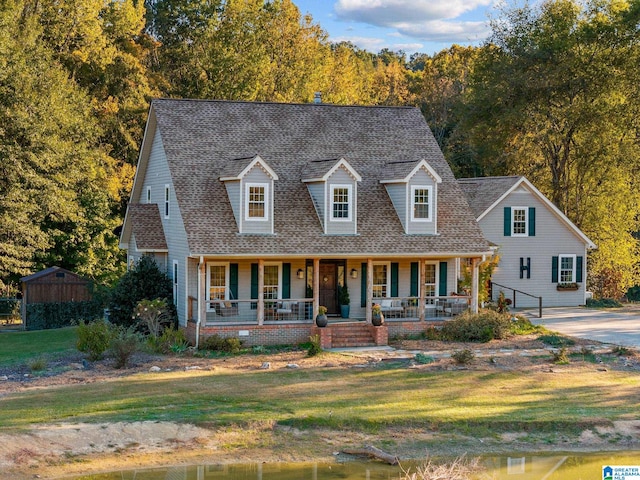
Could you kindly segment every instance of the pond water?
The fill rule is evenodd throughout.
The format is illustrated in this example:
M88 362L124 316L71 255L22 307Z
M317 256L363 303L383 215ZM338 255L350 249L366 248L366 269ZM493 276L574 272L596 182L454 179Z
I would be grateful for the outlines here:
M402 470L398 467L386 465L376 461L366 462L351 461L342 463L321 464L317 463L294 463L210 465L200 465L131 470L73 477L77 480L339 480L398 480L402 475ZM476 480L490 479L495 480L602 480L602 467L607 465L618 466L640 466L640 451L577 455L573 453L548 455L544 454L515 454L511 456L499 456L485 455L480 459L486 470L472 478ZM402 467L411 469L416 464L404 464Z

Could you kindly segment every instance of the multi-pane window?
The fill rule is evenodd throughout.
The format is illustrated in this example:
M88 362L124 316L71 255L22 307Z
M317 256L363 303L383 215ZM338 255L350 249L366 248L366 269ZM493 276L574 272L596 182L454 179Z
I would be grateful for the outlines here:
M431 218L430 211L430 204L431 188L424 186L414 186L412 189L412 220L428 220Z
M383 298L387 297L388 289L388 280L389 264L373 264L373 298Z
M424 283L426 302L428 304L433 304L435 300L429 297L435 297L437 293L437 271L435 263L427 263L424 265L425 271L425 285Z
M227 283L228 279L227 274L227 265L223 264L208 264L208 300L211 302L209 306L215 308L215 301L226 300L228 288Z
M247 185L248 191L247 214L248 218L255 219L261 219L266 218L266 187L263 185Z
M525 236L527 235L527 208L523 208L514 207L512 210L512 235L516 236L520 235Z
M572 256L559 256L559 279L560 283L571 283L575 282L575 265L576 261L575 256L571 255Z
M275 299L279 298L279 265L264 265L264 283L263 298L268 299Z
M174 305L178 306L177 305L178 303L178 297L177 299L178 293L178 262L174 260L173 265L173 297Z
M332 197L331 201L332 207L332 219L337 220L351 220L351 210L350 206L351 192L350 186L344 185L346 186L335 186L332 190Z

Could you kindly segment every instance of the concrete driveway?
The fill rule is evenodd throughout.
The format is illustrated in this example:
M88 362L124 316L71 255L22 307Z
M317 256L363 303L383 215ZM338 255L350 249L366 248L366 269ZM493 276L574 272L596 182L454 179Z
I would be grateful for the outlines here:
M538 310L523 310L519 312L527 315L534 324L544 326L548 329L562 334L616 345L640 348L640 307L634 306L618 309L601 310L576 307L567 307L547 308L543 309L543 318L537 318Z

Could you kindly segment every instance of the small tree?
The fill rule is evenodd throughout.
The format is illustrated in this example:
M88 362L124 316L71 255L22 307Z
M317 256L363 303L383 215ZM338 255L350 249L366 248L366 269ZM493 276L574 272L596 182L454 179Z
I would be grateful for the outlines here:
M170 300L173 295L172 284L167 275L161 272L153 259L145 256L141 258L134 267L123 275L111 292L109 305L111 322L123 326L130 326L136 323L135 309L140 301L146 299L163 299L167 300L169 319L175 323L176 313L175 307Z
M161 331L162 325L170 322L170 314L166 300L160 298L152 300L144 299L139 302L135 310L135 317L148 328L150 334L154 339L159 337Z

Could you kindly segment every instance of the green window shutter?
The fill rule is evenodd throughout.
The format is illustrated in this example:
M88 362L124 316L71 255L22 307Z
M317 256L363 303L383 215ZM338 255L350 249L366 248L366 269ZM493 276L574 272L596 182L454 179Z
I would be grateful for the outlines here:
M366 307L367 295L366 291L367 289L367 263L362 263L361 266L361 307Z
M230 284L229 286L231 299L238 299L238 264L233 262L230 266L230 272L229 276L230 280Z
M558 281L558 266L559 260L558 256L553 256L552 259L552 283L557 283Z
M529 207L528 218L528 236L535 236L535 211L536 211L535 207Z
M258 264L252 263L251 266L251 299L258 299ZM251 304L251 309L257 309L257 303L253 302Z
M415 297L419 296L419 291L418 287L419 283L419 262L412 262L411 265L410 296Z
M398 297L398 287L399 267L399 263L391 263L391 297Z
M583 256L577 256L576 259L576 282L579 283L583 282Z
M286 299L290 298L291 276L291 263L283 263L282 266L282 299Z
M504 207L504 236L511 236L511 208L509 207Z
M439 296L446 296L448 291L447 286L447 262L439 262Z

